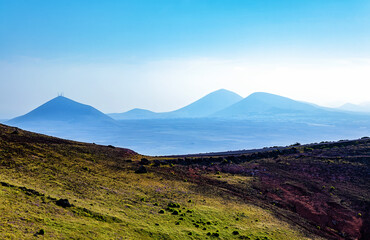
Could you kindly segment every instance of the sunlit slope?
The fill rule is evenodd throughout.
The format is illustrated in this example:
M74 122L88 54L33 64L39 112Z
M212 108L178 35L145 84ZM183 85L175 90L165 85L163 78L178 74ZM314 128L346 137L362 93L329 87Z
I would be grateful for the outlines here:
M0 124L0 239L33 239L35 235L42 236L46 239L76 238L85 239L241 239L311 239L313 235L305 235L299 227L290 225L282 219L278 219L270 212L246 202L243 198L228 193L217 187L199 185L178 174L175 166L158 164L155 160L151 160L149 166L145 160L140 162L141 156L131 150L69 141L23 131ZM143 164L148 172L140 174L135 173Z

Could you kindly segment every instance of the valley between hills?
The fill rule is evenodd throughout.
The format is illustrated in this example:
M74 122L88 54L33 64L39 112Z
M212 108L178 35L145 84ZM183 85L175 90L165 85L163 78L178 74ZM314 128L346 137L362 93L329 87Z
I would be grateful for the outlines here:
M291 146L247 151L160 157L145 156L128 149L66 140L39 134L0 124L0 239L251 239L255 240L270 239L370 239L370 170L370 139L365 137L360 139L318 143L305 145L296 144Z

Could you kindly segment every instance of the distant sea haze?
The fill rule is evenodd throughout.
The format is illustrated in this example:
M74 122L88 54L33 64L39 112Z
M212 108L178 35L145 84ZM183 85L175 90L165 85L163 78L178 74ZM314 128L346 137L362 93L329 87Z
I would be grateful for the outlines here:
M69 139L130 148L142 154L155 155L166 155L222 151L246 149L277 145L287 145L297 142L306 143L320 141L348 139L357 138L370 135L370 114L339 109L321 107L313 104L297 101L277 95L260 92L254 93L245 98L225 89L222 89L211 93L196 101L184 107L174 111L162 113L156 113L149 110L135 109L122 113L105 114L91 106L79 103L60 95L28 113L5 122L6 124L19 127L28 130Z

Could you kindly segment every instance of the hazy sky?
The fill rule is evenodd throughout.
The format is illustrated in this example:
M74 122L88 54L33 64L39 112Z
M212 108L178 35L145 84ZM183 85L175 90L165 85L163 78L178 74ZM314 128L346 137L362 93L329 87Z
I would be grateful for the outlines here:
M61 1L39 0L0 0L0 118L8 118L23 114L57 95L58 92L64 92L65 96L93 106L104 112L121 112L137 107L158 111L169 111L185 105L212 91L222 88L232 90L244 97L255 91L264 91L332 107L347 102L357 103L370 101L370 0L293 0L289 1L269 0L137 0L123 1L65 0Z

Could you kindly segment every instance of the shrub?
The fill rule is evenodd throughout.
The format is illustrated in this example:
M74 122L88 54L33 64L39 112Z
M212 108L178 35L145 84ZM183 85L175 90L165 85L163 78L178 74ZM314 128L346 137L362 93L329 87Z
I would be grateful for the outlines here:
M56 201L56 205L60 206L64 208L73 206L70 204L68 199L60 199Z
M140 160L140 164L143 165L147 165L151 162L147 159L145 158L143 158Z
M144 158L142 158L140 162L140 164L144 165L148 165L150 162L148 159Z
M312 152L314 149L313 148L305 147L304 150L306 152Z
M143 166L140 166L139 169L136 170L135 173L140 174L147 173L147 169Z
M168 205L168 207L175 208L180 208L180 204L174 202L170 202Z
M235 231L232 232L233 235L239 235L239 232L235 230Z
M239 236L239 239L247 239L247 240L251 239L251 238L247 236L241 236L243 235Z
M14 130L11 134L19 135L17 134L19 134L18 130Z
M158 213L163 214L165 213L165 210L161 209Z

